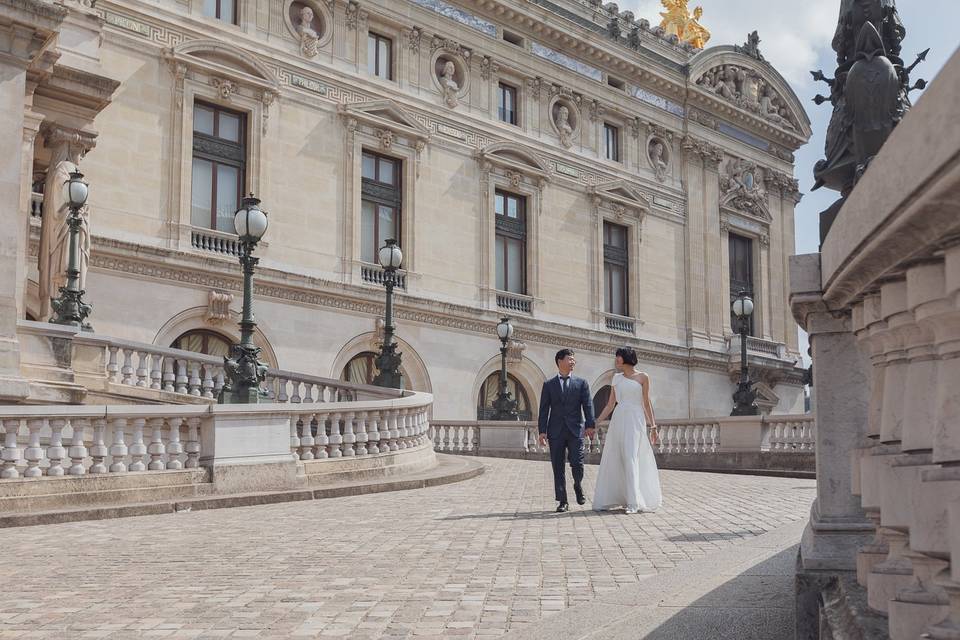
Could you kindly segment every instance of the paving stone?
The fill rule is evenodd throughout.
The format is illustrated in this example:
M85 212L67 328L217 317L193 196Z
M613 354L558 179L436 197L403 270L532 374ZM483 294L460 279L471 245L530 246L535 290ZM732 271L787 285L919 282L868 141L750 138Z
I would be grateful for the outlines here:
M232 637L276 638L311 637L386 638L492 638L530 626L569 607L636 586L660 571L669 570L807 517L816 486L812 480L663 471L664 507L654 514L597 513L575 505L571 513L555 514L549 463L480 458L490 467L484 475L464 482L416 490L112 520L77 522L0 530L0 547L11 561L0 565L0 618L0 638L120 638L149 637L206 639ZM678 629L700 621L713 624L733 613L725 610L715 614L695 613L675 619ZM760 567L758 577L741 581L747 590L762 589L766 567ZM769 629L778 619L770 610L754 622ZM591 496L597 467L587 466L585 484Z

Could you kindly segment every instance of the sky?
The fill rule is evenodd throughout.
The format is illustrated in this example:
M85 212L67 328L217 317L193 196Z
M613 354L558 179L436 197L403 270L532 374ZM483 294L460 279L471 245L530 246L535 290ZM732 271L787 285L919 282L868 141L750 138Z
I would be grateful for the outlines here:
M813 130L811 141L797 152L795 173L804 196L796 211L796 254L817 253L819 244L818 213L831 205L840 195L824 188L811 193L813 165L824 155L824 136L831 114L830 103L818 107L811 99L819 93L829 95L828 86L813 81L809 70L822 69L828 77L833 77L837 59L831 47L841 0L690 0L690 9L702 4L704 13L701 23L713 33L708 46L744 43L748 33L756 29L761 39L760 49L765 58L785 77L806 107ZM932 48L928 57L912 74L912 81L922 77L931 81L960 45L960 0L900 0L897 7L907 31L901 56L910 64L923 49ZM653 24L660 24L659 12L663 10L660 0L619 0L620 9L633 11L637 18L646 18ZM801 353L807 353L806 337L801 330ZM915 103L922 92L914 91L911 95Z

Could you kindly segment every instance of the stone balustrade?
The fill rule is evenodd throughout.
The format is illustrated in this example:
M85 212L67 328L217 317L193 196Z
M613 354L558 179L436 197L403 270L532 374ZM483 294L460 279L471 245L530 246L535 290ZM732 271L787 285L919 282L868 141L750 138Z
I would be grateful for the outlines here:
M21 321L17 330L24 338L28 358L36 352L49 351L48 360L63 359L62 354L69 349L68 373L89 393L143 402L148 401L210 403L217 399L225 381L223 358L80 332L69 328L37 322ZM309 403L350 402L382 398L395 398L401 395L400 391L269 368L262 387L271 403ZM51 366L36 366L36 375L49 374ZM46 363L41 353L37 365ZM33 372L28 361L28 372Z
M960 167L955 160L960 146L960 131L954 126L960 91L960 57L957 53L896 130L843 205L818 254L794 257L791 266L791 303L795 317L810 335L814 369L813 404L817 422L818 494L801 546L799 585L814 587L798 591L798 622L813 620L809 628L797 628L797 637L813 637L817 619L832 625L854 617L884 627L894 640L923 638L958 640L960 631L960 391ZM866 594L849 599L823 598L810 591L830 592L830 581L858 583Z
M717 462L726 454L761 454L768 458L781 454L784 461L786 454L806 454L811 461L815 438L815 427L812 416L806 415L783 416L727 417L707 419L662 420L650 434L656 452L662 461L691 457L713 458L712 462ZM447 421L433 419L429 434L437 452L496 456L545 458L549 448L539 444L538 424L534 421ZM609 423L600 423L593 437L585 442L589 460L596 461L602 453ZM748 468L777 468L777 463L773 461L765 465L752 465Z
M254 466L298 464L302 460L326 460L375 456L430 446L428 416L433 400L429 394L407 392L403 398L305 404L215 405L170 405L0 406L0 462L0 481L66 476L160 472L205 467L213 469L244 465L254 474ZM284 472L286 485L295 486L297 472Z

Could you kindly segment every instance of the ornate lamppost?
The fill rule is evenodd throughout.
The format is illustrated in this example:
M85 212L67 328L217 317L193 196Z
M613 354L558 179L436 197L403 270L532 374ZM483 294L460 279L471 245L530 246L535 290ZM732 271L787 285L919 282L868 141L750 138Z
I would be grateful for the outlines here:
M494 420L503 421L518 421L517 401L513 398L507 388L507 367L506 360L509 341L513 333L513 328L508 317L503 317L496 327L497 334L501 342L501 362L499 386L497 397L492 404L494 411Z
M86 320L93 308L82 300L84 291L80 289L79 242L80 230L83 224L80 211L87 201L89 187L80 171L72 171L69 179L64 185L70 210L66 221L68 226L68 254L67 281L65 286L60 287L58 297L51 299L51 306L55 315L50 319L50 323L75 326L83 330L92 331L92 327Z
M732 310L739 322L739 328L741 352L741 369L738 387L732 397L735 403L731 416L742 416L759 415L759 409L755 402L757 394L753 387L753 383L749 378L747 362L747 338L749 321L754 309L753 300L746 291L741 290L732 306Z
M395 239L387 239L384 246L379 249L378 256L380 264L384 271L384 283L386 291L384 334L380 352L375 361L378 372L373 381L375 385L398 389L402 388L402 377L400 370L402 354L396 351L397 345L394 341L395 327L393 323L393 290L397 281L397 271L402 263L403 255Z
M260 348L254 345L252 338L256 325L252 307L252 281L255 267L260 259L253 256L257 243L263 238L268 226L267 214L259 208L260 200L251 195L243 199L241 206L235 215L235 228L239 237L241 249L239 260L243 268L243 298L242 317L240 322L241 334L240 343L231 345L230 357L224 357L224 369L228 380L221 391L219 401L223 403L258 403L262 395L260 385L265 378L267 366L259 361Z

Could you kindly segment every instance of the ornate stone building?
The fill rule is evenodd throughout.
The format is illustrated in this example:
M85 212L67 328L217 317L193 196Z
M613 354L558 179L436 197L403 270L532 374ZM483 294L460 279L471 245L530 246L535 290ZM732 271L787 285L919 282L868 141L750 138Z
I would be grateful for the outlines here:
M500 367L495 322L508 313L517 328L510 351L511 386L530 412L560 346L578 351L578 371L599 393L612 375L612 350L626 343L638 349L643 367L654 376L654 401L662 418L727 414L740 352L731 328L730 299L742 288L752 290L757 301L748 352L765 411L802 412L803 402L796 325L787 308L787 259L794 251L794 207L798 200L792 153L811 136L807 116L788 84L761 56L755 44L696 49L611 4L582 0L171 0L159 3L136 0L0 0L1 68L6 78L0 122L0 211L6 228L0 258L6 277L0 293L0 378L6 400L29 400L32 392L19 366L21 328L50 314L45 299L62 281L62 219L56 170L77 162L90 182L85 287L96 333L139 342L219 354L237 336L240 278L232 219L242 193L256 193L271 216L255 284L258 340L271 367L362 382L372 374L369 354L377 349L384 295L375 249L394 236L405 253L396 320L407 385L435 393L435 416L471 420L492 399L488 377Z

